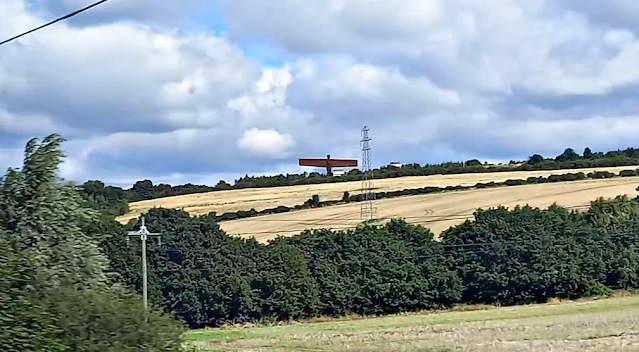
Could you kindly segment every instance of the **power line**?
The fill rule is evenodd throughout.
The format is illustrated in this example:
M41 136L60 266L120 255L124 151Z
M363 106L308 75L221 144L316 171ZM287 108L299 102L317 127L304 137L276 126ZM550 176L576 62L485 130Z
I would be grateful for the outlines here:
M74 16L80 13L90 9L110 0L101 0L86 7L64 16L38 27L8 39L4 41L0 42L0 46L1 45L8 43L21 37L51 25Z

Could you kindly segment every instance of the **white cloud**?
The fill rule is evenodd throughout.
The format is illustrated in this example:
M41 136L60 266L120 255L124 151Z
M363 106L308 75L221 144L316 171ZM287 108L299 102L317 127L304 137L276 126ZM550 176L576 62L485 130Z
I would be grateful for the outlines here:
M290 149L295 146L295 142L292 136L287 134L281 134L273 129L261 130L253 127L252 129L245 131L241 139L237 141L237 147L248 153L260 156L264 156L272 158L279 158L284 157L290 154Z
M148 0L105 7L74 21L56 24L0 48L0 165L6 165L28 138L56 131L71 140L65 145L69 155L62 174L71 179L101 178L108 182L125 183L144 177L167 182L208 182L217 175L256 174L298 170L295 159L304 156L357 156L361 126L371 127L374 163L381 164L396 159L406 162L432 162L470 158L497 160L522 158L533 152L560 153L565 147L602 149L635 146L633 123L639 109L639 43L637 39L639 15L631 4L616 0L596 14L593 1L551 0L430 0L323 0L217 1L228 24L228 37L201 30L192 19L188 26L169 21L157 26L165 14L178 11L177 2L158 0L156 9L146 9ZM53 12L81 5L82 0L29 1L0 0L0 36L8 37L41 24L40 10ZM261 53L246 48L261 48L293 58L279 66L259 62ZM616 13L625 20L613 22Z

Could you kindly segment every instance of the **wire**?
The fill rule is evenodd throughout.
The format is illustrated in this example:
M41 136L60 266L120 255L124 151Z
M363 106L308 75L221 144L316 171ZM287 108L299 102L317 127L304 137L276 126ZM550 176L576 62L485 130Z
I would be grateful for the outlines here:
M0 46L1 45L8 43L21 37L51 25L74 16L80 13L90 9L110 0L100 0L100 1L81 9L50 22L38 27L8 39L4 41L0 42Z

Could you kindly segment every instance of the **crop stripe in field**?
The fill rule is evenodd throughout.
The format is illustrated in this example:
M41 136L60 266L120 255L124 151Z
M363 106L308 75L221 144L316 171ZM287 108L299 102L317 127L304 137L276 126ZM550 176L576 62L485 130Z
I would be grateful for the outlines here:
M420 188L413 188L394 191L382 192L376 194L376 200L401 198L413 196L440 194L458 192L471 191L483 189L494 189L504 187L526 186L538 184L559 184L565 182L596 180L601 180L602 178L598 178L590 178L567 180L528 183L522 184L508 184L508 182L527 182L527 180L521 179L512 179L501 182L490 182L487 184L480 182L473 186L450 186L444 187L428 186ZM340 206L361 201L355 198L351 200L331 200L324 202L320 202L321 206L305 208L297 208L302 205L297 205L292 208L290 206L286 211L278 212L269 212L273 209L265 209L248 216L231 219L225 219L223 218L226 213L221 215L218 222L234 221L270 215L284 214L299 211L336 206ZM404 192L415 192L425 189L432 189L432 192L428 192L412 194L397 194ZM603 178L605 179L620 177L625 177L608 172L608 174L614 176ZM560 176L577 175L570 173L565 174L548 176ZM482 187L476 186L482 184L487 185L492 183L492 186ZM528 178L546 179L549 178L539 177L530 177ZM360 195L350 196L356 198ZM594 188L600 188L603 186L597 186ZM635 171L633 170L621 170L624 171ZM252 210L247 210L243 212L249 212ZM238 211L235 214L242 212Z
M591 179L595 180L604 178L618 177L639 176L639 169L635 170L628 169L619 171L617 174L606 170L598 171L595 169L590 168L588 174L584 174L584 171L560 174L551 174L546 177L542 176L530 176L525 179L509 179L505 181L499 182L492 181L478 182L474 185L463 186L459 185L455 186L450 185L442 187L436 186L427 186L419 188L409 188L400 190L379 192L376 199L389 198L395 198L414 195L437 194L452 192L489 188L497 188L505 186L513 186L529 184L548 183L557 183L575 181L581 181ZM233 212L228 212L220 215L218 221L230 221L259 216L276 214L319 207L342 205L359 201L356 195L347 200L332 200L321 202L319 206L315 206L307 208L302 206L307 203L296 205L292 207L282 205L276 208L268 209L263 209L256 213L254 209L246 210L240 210ZM135 218L146 209L137 209L115 219L121 222L126 221L132 218ZM583 178L573 179L561 179L557 180L557 177L576 176L581 174ZM404 192L417 191L424 190L424 192L415 194L397 194ZM235 218L226 219L225 215L236 214ZM289 209L283 211L274 211L281 206ZM252 210L255 214L248 214L240 215L241 212L250 213ZM530 179L535 179L543 182L529 182ZM520 184L508 184L513 182L517 182ZM614 167L615 170L620 167ZM627 172L624 176L623 172ZM518 182L526 182L523 184Z
M428 223L445 221L460 220L467 219L472 216L473 216L474 212L470 213L460 213L443 216L397 216L396 218L408 220L423 220L422 223ZM277 220L271 219L256 219L256 221L265 222L293 222L302 226L309 226L320 225L321 222L329 220L333 220L333 218L320 218L319 220L315 219L306 221L302 220L286 219ZM233 233L232 235L240 236L263 235L271 235L281 233L299 232L307 229L305 228L296 229L283 231L256 231L248 233ZM360 221L359 217L357 218L343 218L338 220L344 221L339 223L333 222L333 225L344 226L353 225L352 221ZM580 209L587 209L590 205L581 205L579 206L567 206L563 208L575 210Z
M331 225L336 226L356 226L359 219L355 213L343 217L337 216L305 220L285 219L255 219L261 222L291 222L299 225L299 228L292 229L288 229L284 231L274 231L270 230L247 232L234 232L233 235L240 236L252 236L258 239L279 234L287 234L304 231L307 226L320 226L322 222L332 221ZM442 216L398 216L394 217L409 220L421 220L420 223L428 223L455 220L462 220L470 218L474 213L474 211L470 213L459 213ZM627 183L622 183L613 185L595 185L581 189L575 190L573 193L616 187ZM528 201L540 198L564 194L564 190L556 192L532 197L522 198L508 202ZM576 210L586 208L590 205L581 205L577 206L567 206L564 208ZM492 204L482 208L488 208L501 205L499 204ZM637 182L628 180L627 184ZM262 216L255 216L252 218L259 218ZM411 195L402 197L411 197ZM326 226L325 228L330 228L330 226ZM236 219L239 221L244 219ZM561 182L554 182L556 184Z

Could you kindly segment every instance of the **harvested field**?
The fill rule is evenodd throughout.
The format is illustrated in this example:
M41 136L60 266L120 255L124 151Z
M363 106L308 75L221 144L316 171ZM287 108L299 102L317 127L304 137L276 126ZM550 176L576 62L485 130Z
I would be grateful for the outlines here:
M187 338L207 351L373 351L479 351L494 352L505 351L639 351L639 296L607 299L595 301L569 302L468 311L416 314L346 321L335 321L268 327L217 329L194 331L187 334Z
M130 203L130 213L118 217L118 221L125 223L151 208L157 207L172 208L181 208L193 215L202 215L212 212L223 213L254 209L258 211L283 205L289 207L301 204L317 193L323 201L341 199L345 191L355 194L360 193L361 182L348 182L280 187L274 188L254 188L238 190L221 191L170 197ZM575 169L540 171L525 171L503 172L473 174L441 175L395 178L375 180L375 192L393 191L430 186L444 187L449 186L471 186L481 182L486 183L491 181L502 182L511 179L525 179L529 177L546 177L553 174L561 174L581 172L588 173L594 171L607 171L615 173L624 170L638 168L635 166L622 166L624 167L601 168Z
M376 200L378 219L384 219L401 217L412 223L421 224L429 228L436 234L473 216L473 212L478 208L487 208L501 205L509 207L528 204L537 207L546 207L554 203L571 208L587 207L592 200L600 197L611 198L621 194L636 195L635 187L639 186L639 177L620 178L551 183L461 191ZM261 216L230 221L221 222L220 225L226 232L244 237L254 237L261 242L265 242L279 235L290 236L298 233L305 229L318 228L342 229L356 227L360 222L360 202L341 205Z

